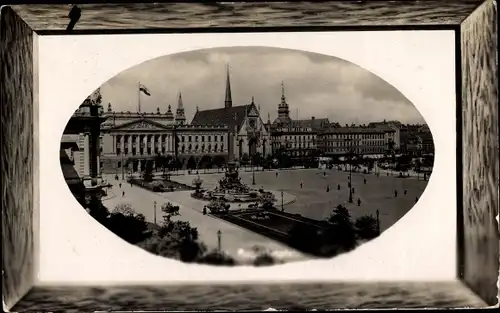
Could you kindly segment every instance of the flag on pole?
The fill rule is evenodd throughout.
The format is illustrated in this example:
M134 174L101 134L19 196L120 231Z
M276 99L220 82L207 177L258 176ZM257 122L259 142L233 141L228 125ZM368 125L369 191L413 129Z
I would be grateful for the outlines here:
M140 91L147 95L147 96L151 96L151 95L150 91L147 88L147 87L142 84L139 84L139 91Z

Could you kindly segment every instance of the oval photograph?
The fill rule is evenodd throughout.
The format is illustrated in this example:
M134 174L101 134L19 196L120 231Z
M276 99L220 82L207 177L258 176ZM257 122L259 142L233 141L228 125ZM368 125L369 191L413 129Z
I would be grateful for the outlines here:
M232 47L191 51L157 58L125 70L102 85L80 105L68 122L61 139L60 160L64 177L73 195L95 220L127 242L154 254L186 262L216 265L248 265L263 266L313 258L330 258L349 251L382 234L414 206L425 189L433 168L434 146L431 132L417 109L400 92L377 76L352 63L330 56L302 51L263 47Z

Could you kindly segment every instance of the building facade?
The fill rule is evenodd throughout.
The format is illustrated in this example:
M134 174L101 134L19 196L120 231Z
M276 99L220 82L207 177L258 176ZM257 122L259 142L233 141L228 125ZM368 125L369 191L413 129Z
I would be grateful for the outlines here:
M168 156L178 160L182 167L186 167L189 160L193 159L197 166L205 159L217 159L219 164L227 162L229 150L229 141L231 137L234 145L234 159L242 158L243 154L254 155L258 153L265 156L271 153L271 143L270 136L260 116L258 108L253 99L250 104L237 106L233 106L232 101L230 78L228 69L227 76L224 107L218 109L202 110L197 109L192 121L188 123L185 115L182 95L179 94L177 107L174 115L169 104L167 112L161 112L158 106L156 113L134 112L114 112L110 103L106 112L107 122L101 126L101 157L100 162L103 172L107 173L132 172L142 171L148 162L152 162L154 168L157 155Z
M394 141L396 131L390 128L386 129L375 127L363 127L358 126L354 127L332 127L323 131L319 136L319 148L323 155L328 156L339 155L344 155L352 153L363 155L383 155L388 150L389 142Z
M266 156L271 154L271 138L267 128L261 118L258 106L252 96L251 104L233 106L229 70L227 69L225 96L224 106L223 108L204 110L197 110L190 126L195 128L198 127L225 127L227 133L223 143L213 142L220 148L222 144L226 150L229 145L229 140L233 140L233 160L241 160L246 155L250 157L260 154L262 156Z
M305 120L294 120L290 118L290 114L289 105L286 100L284 85L282 81L282 91L281 100L278 106L278 116L271 125L269 117L268 118L269 129L271 136L271 143L273 154L285 154L294 159L313 157L318 154L319 150L318 142L319 134L325 129L329 127L330 123L328 119L324 118L316 119L315 117Z
M82 205L86 206L90 198L99 199L102 195L102 182L100 163L100 126L107 118L103 116L102 107L96 103L100 101L93 101L93 97L101 97L98 90L86 99L82 105L75 112L70 119L64 130L61 140L60 155L61 166L65 180L75 197Z

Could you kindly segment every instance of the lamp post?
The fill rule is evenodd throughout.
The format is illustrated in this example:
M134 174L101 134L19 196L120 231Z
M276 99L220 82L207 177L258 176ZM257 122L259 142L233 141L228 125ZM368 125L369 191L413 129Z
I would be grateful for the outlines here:
M122 150L121 157L121 168L122 180L125 180L124 175L124 154Z
M349 203L353 203L352 186L352 157L353 153L352 142L352 138L348 138L347 140L350 144L349 154L349 197L348 201Z
M284 211L284 193L282 189L281 191L281 207L283 213Z
M218 251L221 252L221 234L222 234L220 230L217 231L218 245Z
M155 201L153 202L154 214L154 224L158 223L157 222L156 217L156 208L157 202Z
M379 235L380 233L380 222L379 215L379 211L377 208L376 212L377 222L377 231Z

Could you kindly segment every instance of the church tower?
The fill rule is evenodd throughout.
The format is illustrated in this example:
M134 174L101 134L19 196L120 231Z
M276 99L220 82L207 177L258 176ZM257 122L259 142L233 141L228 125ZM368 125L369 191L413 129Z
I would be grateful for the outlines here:
M227 75L226 82L225 101L225 108L231 108L232 106L232 100L231 89L230 80L229 69L229 65L227 65Z
M289 107L287 102L286 101L285 93L284 89L284 85L283 80L281 85L282 89L282 92L281 101L278 107L278 119L282 121L283 122L288 121L290 120L289 113Z
M179 125L184 125L186 120L185 114L183 106L182 96L180 92L179 91L178 104L176 111L175 122L175 123Z

